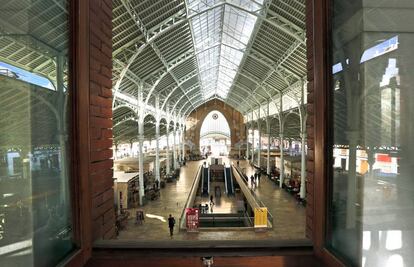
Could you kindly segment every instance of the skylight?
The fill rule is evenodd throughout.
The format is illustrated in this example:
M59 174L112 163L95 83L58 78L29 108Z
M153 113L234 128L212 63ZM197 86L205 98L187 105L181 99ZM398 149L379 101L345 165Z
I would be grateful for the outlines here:
M263 0L229 0L225 1L221 0L186 0L189 16L200 14L192 18L190 22L194 39L195 51L197 55L198 66L203 98L208 99L212 97L217 97L226 99L242 61L244 52L249 42L257 20L257 17L245 11L255 12L262 9ZM223 5L219 5L224 2L228 4Z

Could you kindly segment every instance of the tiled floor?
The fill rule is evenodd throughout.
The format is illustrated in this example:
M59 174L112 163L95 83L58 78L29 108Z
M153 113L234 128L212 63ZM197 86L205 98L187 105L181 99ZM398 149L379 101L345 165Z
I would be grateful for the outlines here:
M297 204L293 197L284 191L279 189L276 185L265 177L262 178L255 191L260 200L265 203L274 218L273 229L265 232L258 232L242 230L238 231L216 231L212 230L196 233L179 232L178 229L179 220L191 188L192 183L198 168L204 161L198 161L196 162L188 162L186 166L181 169L180 179L174 183L167 183L165 188L161 190L161 197L155 201L151 201L142 208L145 214L145 222L141 225L135 225L135 215L130 219L126 228L119 233L118 239L123 240L155 241L164 240L170 240L168 225L166 221L170 213L175 217L177 223L175 228L173 240L284 240L290 240L305 239L305 208ZM241 168L246 170L247 175L251 175L254 171L246 161L240 161ZM226 209L230 208L231 204L223 202L223 208ZM132 210L131 214L135 214L135 210ZM204 202L208 201L207 197ZM230 161L225 159L227 163Z

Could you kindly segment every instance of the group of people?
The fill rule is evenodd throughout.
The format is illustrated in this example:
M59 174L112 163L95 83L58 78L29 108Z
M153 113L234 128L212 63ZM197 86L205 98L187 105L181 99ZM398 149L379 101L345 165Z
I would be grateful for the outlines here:
M255 172L253 176L252 174L250 178L251 186L252 188L258 186L258 185L260 182L260 180L261 176L259 172Z

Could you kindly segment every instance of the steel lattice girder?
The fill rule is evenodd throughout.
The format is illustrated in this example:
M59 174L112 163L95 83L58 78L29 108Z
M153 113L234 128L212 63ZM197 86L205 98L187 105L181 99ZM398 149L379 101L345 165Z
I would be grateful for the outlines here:
M185 44L191 43L195 45L190 22L194 19L215 9L227 6L256 17L258 26L249 42L247 49L239 51L244 54L242 63L237 70L226 63L226 67L220 64L215 68L228 69L237 73L227 97L220 99L244 113L254 110L270 100L275 102L281 96L296 99L299 91L293 85L302 80L306 70L305 46L304 21L304 0L288 0L280 4L266 1L261 10L252 11L230 0L224 1L217 0L214 4L199 12L190 14L189 10L195 6L206 1L195 1L190 7L185 0L177 1L177 7L174 12L166 18L155 7L155 2L148 1L122 0L130 11L130 20L134 18L134 11L138 16L134 24L136 37L127 40L113 52L119 68L114 77L115 91L134 90L133 86L139 83L145 83L145 106L153 102L156 94L160 96L162 110L167 110L185 116L195 108L208 100L221 97L217 95L208 99L203 99L202 86L200 78L200 70L197 66L197 55L209 49L231 45L221 42L204 47L201 51L193 49L179 50L175 39L185 38ZM157 60L163 63L161 67L153 68L144 77L139 77L129 70L133 62L140 59L144 60L142 65ZM140 53L149 48L154 51L154 56L142 58ZM283 8L291 5L292 15L283 16ZM128 83L129 89L122 86L120 81L124 78L135 81ZM268 41L275 38L281 38L280 47L274 47L275 43ZM119 32L129 32L118 24L116 26ZM123 51L128 57L127 61L122 57ZM131 25L125 21L118 21L124 25ZM170 1L165 0L165 4L172 5ZM145 10L139 10L142 6Z

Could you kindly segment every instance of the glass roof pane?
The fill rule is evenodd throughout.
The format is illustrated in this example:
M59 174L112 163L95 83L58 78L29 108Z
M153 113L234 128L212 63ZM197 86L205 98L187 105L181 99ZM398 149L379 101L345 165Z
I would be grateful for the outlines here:
M195 49L197 56L203 98L207 99L215 95L226 100L229 91L232 85L243 58L243 52L246 48L252 35L257 18L248 12L256 12L262 8L263 0L227 0L225 5L214 7L223 2L220 0L186 0L189 16L199 14L191 19Z

